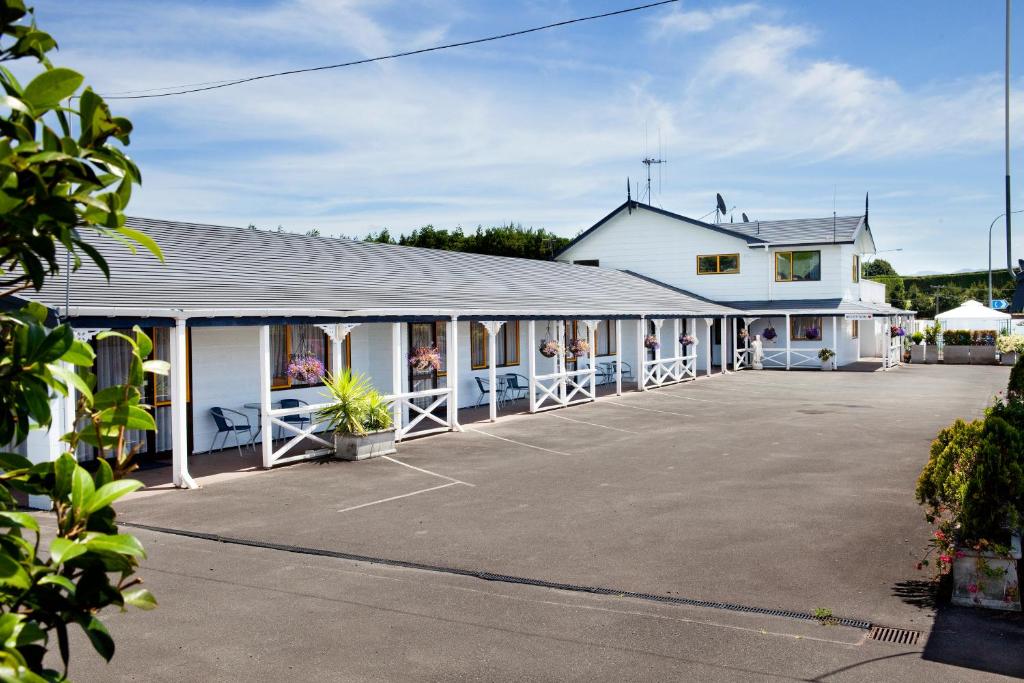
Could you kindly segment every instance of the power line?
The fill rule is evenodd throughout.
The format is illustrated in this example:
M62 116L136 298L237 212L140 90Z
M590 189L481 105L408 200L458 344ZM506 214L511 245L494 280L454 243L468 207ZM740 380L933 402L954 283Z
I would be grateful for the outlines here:
M640 11L663 5L678 2L678 0L659 0L659 1L609 12L566 20L541 26L482 38L440 45L381 56L328 65L283 71L218 82L211 82L190 85L168 86L171 92L125 95L109 95L104 97L109 100L140 99L175 96L229 87L254 81L290 75L328 70L365 64L488 42L514 37L568 25ZM126 92L147 93L146 89Z

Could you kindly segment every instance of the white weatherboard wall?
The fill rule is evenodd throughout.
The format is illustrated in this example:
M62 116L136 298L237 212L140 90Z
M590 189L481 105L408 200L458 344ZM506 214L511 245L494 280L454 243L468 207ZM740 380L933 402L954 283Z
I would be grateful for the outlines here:
M859 287L853 280L853 257L859 250L868 248L863 241L858 244L827 244L790 247L752 246L744 239L639 208L630 214L623 210L581 241L559 256L560 261L598 260L601 267L632 271L715 300L726 301L785 299L859 298ZM775 282L775 252L793 250L817 250L821 252L821 277L820 281ZM738 252L741 271L737 274L697 275L697 256Z

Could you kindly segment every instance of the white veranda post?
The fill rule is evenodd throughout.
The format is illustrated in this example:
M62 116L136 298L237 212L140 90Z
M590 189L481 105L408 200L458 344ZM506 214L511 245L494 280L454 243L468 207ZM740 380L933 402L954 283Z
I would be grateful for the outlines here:
M454 315L446 324L446 365L447 385L451 391L448 401L448 421L452 428L458 431L463 431L458 418L459 399L458 390L459 384L458 363L458 320Z
M645 365L646 357L644 342L645 336L646 321L644 317L640 317L637 322L636 335L637 344L636 351L636 360L635 375L638 391L646 391L643 375Z
M791 365L791 336L790 313L785 313L785 328L784 332L786 341L786 370L789 370Z
M527 357L528 365L528 391L529 413L536 413L536 356L537 352L536 343L536 322L532 319L528 321Z
M588 351L587 356L590 381L590 388L596 399L596 370L595 331L600 321L594 320L585 320L584 323L587 329L587 333Z
M720 320L720 344L721 374L728 374L728 354L729 338L727 332L727 319L723 316Z
M621 395L622 391L622 348L621 325L621 319L615 319L615 336L616 352L615 373L616 395Z
M402 339L402 323L398 322L392 322L392 394L397 396L402 393L403 348ZM400 430L403 422L404 412L401 400L395 400L393 405L394 417L394 429Z
M831 360L831 365L834 370L838 367L840 347L838 336L838 325L836 316L832 316L832 336L835 354Z
M497 409L498 391L496 367L496 338L503 324L503 321L483 321L482 323L488 334L488 375L489 397L489 418L492 422L496 421L497 415Z
M733 360L732 365L734 370L738 369L739 352L738 335L738 322L737 318L732 318L732 333L731 337L732 341L733 355Z
M186 344L187 336L185 319L178 319L172 332L170 342L171 365L170 370L172 441L172 477L173 483L176 487L195 489L197 485L188 472L187 399L187 351Z
M706 329L705 361L706 363L706 376L710 377L712 373L712 363L713 359L712 352L712 327L714 322L712 318L704 318Z
M558 320L556 334L557 342L560 350L554 359L555 372L559 374L558 387L559 399L564 406L566 399L567 392L566 371L566 351L565 324L565 320Z
M265 325L259 327L259 365L261 418L260 431L262 438L262 467L269 468L273 465L273 426L271 412L271 369L270 330L269 326Z

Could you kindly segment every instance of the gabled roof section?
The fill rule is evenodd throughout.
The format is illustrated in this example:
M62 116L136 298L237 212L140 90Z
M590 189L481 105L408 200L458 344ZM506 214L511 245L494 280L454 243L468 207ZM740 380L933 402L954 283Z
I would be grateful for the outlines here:
M696 226L701 227L744 240L749 244L762 244L766 241L741 231L733 230L731 224L712 224L678 214L634 200L627 200L586 230L576 237L565 247L556 254L556 258L572 247L586 238L614 217L624 210L630 209L634 211L645 210Z
M764 221L753 221L738 223L719 223L719 227L727 227L731 230L753 237L773 245L787 245L853 243L867 224L863 215L852 216Z
M83 238L103 253L113 274L109 283L89 260L70 276L70 313L71 317L139 315L224 318L231 317L311 316L324 318L413 319L418 316L457 316L473 319L531 317L609 318L659 314L663 317L728 314L730 307L671 291L616 270L554 262L417 248L330 237L322 237L129 217L125 223L150 235L164 252L166 264L140 249L135 255L115 240L82 230ZM24 295L56 309L64 309L64 277L52 280L41 292Z

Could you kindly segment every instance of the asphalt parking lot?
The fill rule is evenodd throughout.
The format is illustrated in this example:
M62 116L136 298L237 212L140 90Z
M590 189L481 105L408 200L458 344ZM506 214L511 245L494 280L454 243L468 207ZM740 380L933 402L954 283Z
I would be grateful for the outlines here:
M764 680L767 676L866 680L982 676L982 670L1024 674L1019 656L956 660L933 644L977 616L938 612L920 592L923 575L914 568L930 532L913 497L913 486L935 432L956 417L976 417L1007 380L1007 368L972 366L908 366L889 373L747 372L602 400L568 409L467 426L466 432L407 441L393 458L362 462L308 463L219 482L193 492L172 491L125 500L119 514L128 523L227 537L257 544L244 546L137 529L153 555L142 570L163 605L156 613L119 615L109 622L121 650L110 667L88 662L79 680L278 679L282 676L345 678L639 678L668 676L728 680ZM615 590L805 613L826 609L837 617L918 630L923 638L914 648L867 641L865 630L772 616L615 597ZM446 570L481 572L608 589L605 596L461 577ZM1013 618L981 623L1015 648L1024 645L1024 626ZM315 555L322 550L436 567L425 571ZM293 546L299 553L257 545Z

